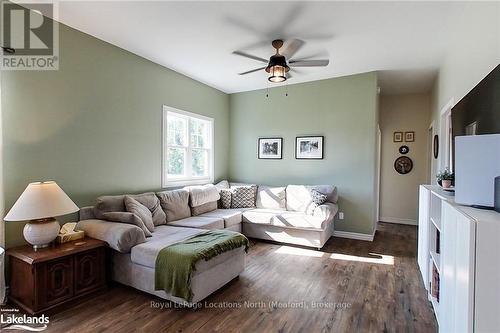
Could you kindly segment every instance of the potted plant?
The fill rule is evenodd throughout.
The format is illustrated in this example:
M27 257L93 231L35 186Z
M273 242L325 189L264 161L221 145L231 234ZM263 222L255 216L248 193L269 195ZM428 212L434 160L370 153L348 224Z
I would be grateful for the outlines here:
M440 172L436 175L438 183L439 184L444 188L449 188L453 185L454 181L454 173L449 171L450 170L446 168L445 170Z

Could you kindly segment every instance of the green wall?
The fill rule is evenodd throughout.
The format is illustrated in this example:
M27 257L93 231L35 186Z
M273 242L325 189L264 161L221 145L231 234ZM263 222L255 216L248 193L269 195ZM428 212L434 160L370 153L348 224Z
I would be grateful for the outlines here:
M56 71L2 71L2 100L4 181L6 210L10 208L30 181L54 179L79 206L91 204L98 195L155 190L161 189L161 134L162 104L201 114L215 118L215 179L226 178L228 173L229 111L229 97L224 93L107 43L60 24L60 69ZM24 243L22 233L23 223L6 223L6 247Z
M376 214L375 209L375 147L377 112L377 78L375 72L293 85L288 85L288 96L285 96L285 87L272 88L267 99L265 90L238 93L230 95L230 137L229 174L231 180L271 185L296 184L334 184L338 187L340 198L340 210L345 213L345 220L336 222L336 230L372 234ZM302 135L325 135L324 148L324 160L296 160L294 156L295 137ZM283 160L257 160L257 138L262 137L283 137Z

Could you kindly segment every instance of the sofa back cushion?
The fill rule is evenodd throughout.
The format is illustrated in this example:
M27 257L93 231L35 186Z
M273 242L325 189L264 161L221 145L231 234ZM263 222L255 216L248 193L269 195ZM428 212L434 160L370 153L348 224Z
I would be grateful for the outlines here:
M103 214L109 212L125 212L126 210L124 202L124 195L118 195L114 196L101 196L96 199L96 203L94 207L94 214L97 219L105 219Z
M192 216L196 216L209 212L216 210L218 208L217 201L212 201L214 202L208 202L202 205L197 206L195 207L191 207L191 212Z
M191 216L191 213L189 205L189 192L183 189L178 190L174 190L170 191L158 192L157 195L160 201L161 206L166 215L167 222L179 220Z
M211 184L208 184L200 186L190 186L183 188L189 192L189 203L191 207L197 207L208 203L215 202L220 199L219 190L215 185Z
M311 191L313 189L327 196L327 202L333 203L337 203L337 190L335 186L331 185L317 185L313 186L297 185L288 185L286 189L286 209L290 211L294 211L303 212L307 214L312 214L317 205L314 203Z
M286 187L272 187L259 185L257 191L256 206L257 208L274 209L286 209Z

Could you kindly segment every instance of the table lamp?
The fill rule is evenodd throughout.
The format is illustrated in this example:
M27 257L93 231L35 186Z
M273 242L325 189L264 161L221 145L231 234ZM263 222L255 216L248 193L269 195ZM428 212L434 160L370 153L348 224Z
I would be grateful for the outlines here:
M60 230L60 226L58 222L54 217L77 212L79 208L54 181L30 183L18 199L5 217L4 221L28 221L24 228L23 233L25 240L32 245L35 250L46 247L56 238Z

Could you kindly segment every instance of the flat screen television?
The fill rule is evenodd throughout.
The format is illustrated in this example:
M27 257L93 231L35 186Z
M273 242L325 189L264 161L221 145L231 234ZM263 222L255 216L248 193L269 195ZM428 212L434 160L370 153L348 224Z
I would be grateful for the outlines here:
M500 64L491 72L461 100L453 107L451 113L453 141L452 147L453 151L453 166L455 174L456 195L455 199L457 203L486 207L492 207L494 203L494 178L500 175Z
M500 65L498 65L475 87L452 108L451 116L452 120L452 127L453 141L456 136L490 134L500 134ZM453 150L455 146L453 143Z

